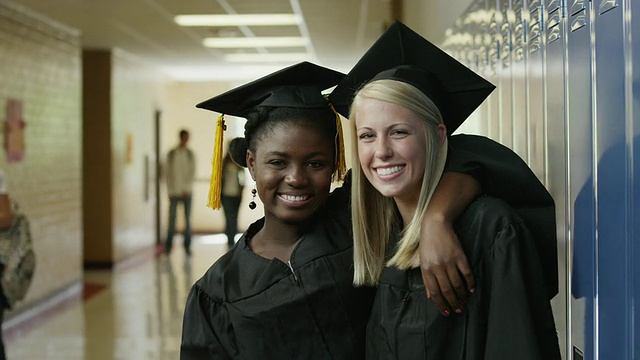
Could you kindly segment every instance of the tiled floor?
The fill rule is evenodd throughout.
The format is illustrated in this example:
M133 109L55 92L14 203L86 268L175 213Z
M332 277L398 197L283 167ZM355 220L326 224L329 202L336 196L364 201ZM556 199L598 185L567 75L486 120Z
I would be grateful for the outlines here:
M189 288L227 248L225 235L195 236L192 247L193 255L186 258L180 244L176 244L173 253L168 257L163 255L156 257L153 250L120 264L113 270L94 270L85 272L84 291L77 291L78 295L51 311L13 327L5 335L6 354L9 360L42 360L46 359L89 360L123 359L130 360L173 360L178 359L184 305Z

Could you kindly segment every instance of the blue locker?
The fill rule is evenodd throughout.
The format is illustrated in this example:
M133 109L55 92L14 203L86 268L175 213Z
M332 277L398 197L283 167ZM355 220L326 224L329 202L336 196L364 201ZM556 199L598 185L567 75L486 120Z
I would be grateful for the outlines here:
M442 45L443 49L479 74L483 74L483 69L488 68L488 48L482 41L483 36L487 34L487 23L482 21L482 14L486 8L484 0L473 3L455 23L453 27L447 30L447 37ZM490 100L488 100L459 127L456 133L475 133L487 135L491 126L491 111Z
M633 46L640 37L640 0L488 0L488 26L467 29L470 38L488 38L486 55L488 66L477 68L498 85L497 97L490 98L487 112L489 135L499 135L497 139L520 154L541 178L555 198L557 212L560 293L552 302L564 359L592 359L617 360L640 359L640 288L640 46ZM488 37L477 32L488 31ZM496 128L495 114L499 114Z
M501 105L500 99L501 89L499 88L501 79L499 75L501 68L500 52L502 39L500 28L501 22L501 17L496 0L488 0L486 4L489 20L487 31L489 32L490 45L488 50L489 64L490 65L489 72L484 74L487 80L488 80L497 87L487 100L487 126L485 135L497 141L500 141L500 127Z
M631 326L629 294L631 256L630 217L630 209L626 200L633 198L629 192L631 179L627 170L625 87L626 70L625 66L623 6L618 1L601 0L591 2L593 25L595 32L595 74L594 81L596 106L594 155L596 159L596 243L597 309L598 321L597 325L598 351L599 359L630 359L630 336Z
M495 4L495 0L479 0L477 11L483 15L479 17L483 20L481 26L483 30L483 45L486 58L486 64L484 68L479 68L473 69L479 74L483 76L489 81L495 85L498 80L496 72L497 60L497 50L495 42L495 22L493 22L495 18L489 11L490 4ZM476 117L476 121L480 121L477 133L485 135L489 134L489 126L490 120L497 114L499 98L495 90L486 101L481 106L478 110L479 115Z
M555 201L556 209L556 219L558 246L559 292L552 302L556 326L558 331L561 351L566 360L568 320L568 283L569 265L571 261L567 247L569 237L568 224L568 171L567 162L568 146L565 116L566 111L565 102L565 68L566 30L565 13L560 0L545 0L543 4L544 15L543 20L545 24L543 34L544 63L543 78L546 127L547 149L546 184Z
M594 359L595 289L595 198L593 172L593 120L592 83L591 79L592 61L590 10L588 0L572 0L567 3L567 72L566 76L567 92L566 96L567 110L569 160L568 164L569 174L570 230L569 248L571 252L571 276L570 280L571 296L569 305L571 344L567 358L571 359L573 355L583 354L584 359Z
M523 159L529 164L528 145L529 130L527 116L527 100L528 96L527 81L527 60L528 56L526 35L527 29L527 19L528 15L527 2L524 0L512 0L511 5L513 13L513 32L512 39L513 43L512 56L512 112L513 150Z
M500 47L499 54L500 60L496 69L500 80L496 83L500 107L501 112L498 121L499 138L497 140L506 146L512 148L513 146L513 123L512 62L512 50L513 44L512 39L513 13L511 9L509 0L497 0L497 9L498 23L500 34Z
M529 0L525 10L528 14L527 28L526 32L527 36L527 45L525 49L528 55L526 65L527 99L527 121L528 137L526 142L529 166L545 185L547 184L546 161L546 128L547 124L546 113L544 112L543 67L543 59L545 51L543 44L544 29L542 0Z
M630 146L632 150L630 159L631 175L633 179L631 212L632 249L631 253L633 257L630 270L632 275L631 301L634 311L628 315L632 319L634 331L632 341L633 346L632 359L640 359L640 237L640 46L632 46L631 37L625 42L631 58L630 60L633 67L631 90L631 117L630 121L631 133ZM625 10L630 14L630 30L635 43L640 35L640 3L636 1L630 1L630 8Z
M467 10L464 16L465 22L463 33L468 34L472 34L473 42L473 50L474 56L473 61L467 64L471 69L484 76L491 81L489 76L491 67L492 68L490 54L491 47L489 31L489 23L486 14L487 5L485 0L480 0L472 4ZM474 123L467 127L472 130L467 132L486 134L489 127L488 120L491 113L491 99L487 99L471 116L471 119ZM460 131L465 131L464 124Z

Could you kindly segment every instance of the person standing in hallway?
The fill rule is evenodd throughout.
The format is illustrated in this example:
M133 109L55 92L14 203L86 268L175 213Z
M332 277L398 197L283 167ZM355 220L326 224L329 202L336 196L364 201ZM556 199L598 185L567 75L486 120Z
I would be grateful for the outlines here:
M168 230L164 248L164 252L167 256L171 253L175 228L177 208L179 203L183 204L185 226L183 236L183 243L186 254L190 256L191 229L190 218L192 195L192 190L195 173L195 155L187 146L189 139L189 132L184 129L179 132L179 145L168 152L166 169L167 183L167 189L170 201Z
M225 216L226 225L225 226L225 232L227 239L229 249L235 244L234 238L238 232L238 214L244 188L245 173L243 168L233 161L228 151L223 160L221 195L221 201Z

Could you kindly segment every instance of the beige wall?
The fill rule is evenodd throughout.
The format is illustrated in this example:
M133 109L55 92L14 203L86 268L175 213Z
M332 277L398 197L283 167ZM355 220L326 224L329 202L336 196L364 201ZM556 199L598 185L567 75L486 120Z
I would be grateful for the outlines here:
M445 38L445 29L452 27L457 18L471 5L472 0L440 1L407 0L402 0L403 4L402 8L403 20L404 23L435 44L440 44Z
M116 49L112 53L113 62L112 75L113 82L112 93L111 144L111 163L113 184L112 188L113 248L113 257L116 262L124 259L139 251L155 244L155 210L156 202L153 185L153 180L155 176L154 165L156 158L154 147L155 111L161 111L166 105L165 94L169 81L161 72L142 61L122 51Z
M0 2L0 113L5 119L7 98L14 98L23 101L22 117L26 123L25 134L26 150L22 162L8 164L4 148L0 152L0 165L8 177L10 196L18 200L30 219L37 262L34 280L25 300L17 306L18 310L80 281L82 274L81 172L81 59L79 34L75 31L45 20L20 7Z
M167 81L162 74L142 61L120 50L90 50L83 51L84 113L84 224L84 263L90 266L109 266L155 244L155 214L156 198L154 190L155 164L155 113L162 108Z

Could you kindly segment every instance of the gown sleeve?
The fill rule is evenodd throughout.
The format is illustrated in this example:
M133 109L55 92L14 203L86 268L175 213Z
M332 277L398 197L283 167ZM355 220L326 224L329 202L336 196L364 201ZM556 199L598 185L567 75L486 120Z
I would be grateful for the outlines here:
M232 358L228 351L229 339L231 338L232 326L226 312L219 303L210 298L196 283L191 289L187 299L184 315L182 333L182 340L180 352L180 360L187 360L214 359L226 360Z
M543 291L538 291L545 288L544 270L537 258L531 233L522 223L511 223L495 235L495 249L491 252L491 256L481 263L485 286L490 291L484 300L487 311L485 359L523 359L561 360L557 333L551 306Z
M464 173L472 176L480 183L483 193L501 199L511 205L522 218L536 241L536 246L544 268L549 298L553 298L558 292L558 269L555 206L552 196L525 162L512 150L501 144L483 136L461 134L449 137L449 149L445 171L450 171Z
M461 172L473 176L481 185L484 193L491 196L498 197L507 202L512 206L516 206L524 204L533 205L544 205L553 204L553 199L544 186L524 161L512 150L501 144L483 136L461 134L450 137L449 142L449 152L445 171Z

